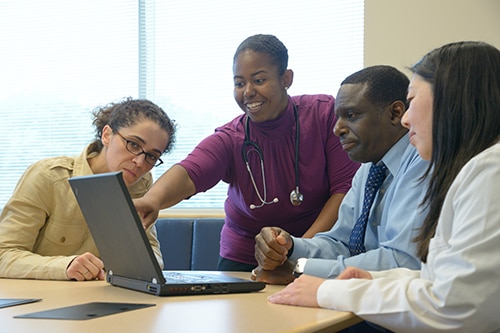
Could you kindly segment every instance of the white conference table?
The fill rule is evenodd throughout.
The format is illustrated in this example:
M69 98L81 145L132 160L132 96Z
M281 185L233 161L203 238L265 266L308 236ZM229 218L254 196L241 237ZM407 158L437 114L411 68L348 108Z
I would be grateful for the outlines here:
M219 333L292 332L334 332L361 322L360 318L351 313L324 309L297 307L272 304L266 301L267 296L284 287L268 285L264 290L252 293L164 297L159 297L139 292L112 286L103 281L88 281L84 282L7 279L0 279L0 298L42 298L40 302L15 306L0 308L0 331L9 333L26 332L76 333L83 332L119 332L123 333L134 332L142 333L157 332L215 332ZM156 306L101 317L85 320L31 319L13 317L17 315L82 304L89 302L114 302L155 304ZM235 276L248 278L248 273L228 273Z

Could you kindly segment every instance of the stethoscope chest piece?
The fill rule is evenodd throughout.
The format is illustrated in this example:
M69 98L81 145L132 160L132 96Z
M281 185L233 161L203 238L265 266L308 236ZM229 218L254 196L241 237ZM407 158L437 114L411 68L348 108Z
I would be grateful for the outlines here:
M298 206L302 203L304 198L302 193L300 193L298 187L290 192L290 201L294 206Z

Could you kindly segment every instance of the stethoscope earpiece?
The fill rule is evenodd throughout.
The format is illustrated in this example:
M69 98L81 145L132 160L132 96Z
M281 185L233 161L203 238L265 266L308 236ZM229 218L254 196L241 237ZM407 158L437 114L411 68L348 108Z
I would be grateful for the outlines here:
M261 205L257 206L255 204L251 204L250 203L249 208L253 210L253 209L260 208L265 204L279 203L279 199L275 197L271 202L266 202L265 200L261 200Z

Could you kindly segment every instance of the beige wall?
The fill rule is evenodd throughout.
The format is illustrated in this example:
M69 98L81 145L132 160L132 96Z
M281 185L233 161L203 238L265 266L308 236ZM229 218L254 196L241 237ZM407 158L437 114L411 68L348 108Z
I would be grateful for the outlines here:
M411 65L427 52L446 43L462 40L481 40L500 48L500 0L365 0L365 36L364 65L388 64L408 73L406 67Z

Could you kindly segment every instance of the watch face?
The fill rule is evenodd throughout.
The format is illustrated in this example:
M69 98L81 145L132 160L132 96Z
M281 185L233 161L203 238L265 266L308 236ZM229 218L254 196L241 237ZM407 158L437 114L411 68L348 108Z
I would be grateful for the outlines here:
M293 272L295 276L299 276L302 274L303 274L306 262L307 262L307 258L302 258L298 259L294 268L294 272Z

